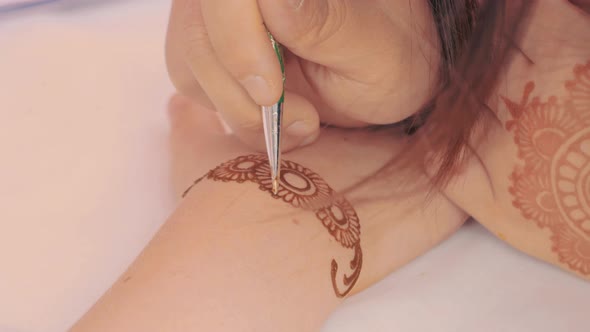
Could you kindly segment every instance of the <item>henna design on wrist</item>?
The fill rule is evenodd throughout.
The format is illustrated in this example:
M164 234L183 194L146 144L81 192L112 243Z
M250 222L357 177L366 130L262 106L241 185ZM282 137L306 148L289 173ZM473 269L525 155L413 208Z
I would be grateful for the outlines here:
M573 79L565 83L567 95L562 97L552 96L544 101L537 97L530 99L536 85L532 82L527 83L520 103L503 97L503 100L509 111L512 119L506 123L506 128L514 133L514 140L518 148L518 156L525 164L517 167L511 175L511 185L509 189L514 198L513 205L518 208L525 219L532 220L541 228L547 228L551 231L552 251L557 254L559 261L582 275L590 275L590 60L586 64L576 65L573 70Z
M274 198L289 204L294 207L312 211L333 238L343 247L354 251L354 257L349 261L350 275L345 273L339 278L340 265L332 258L330 273L334 291L337 297L344 297L352 290L358 279L362 268L363 258L360 242L360 220L352 205L344 197L340 196L316 173L294 162L285 160L281 161L281 174L279 180L279 190L275 196L272 192L272 183L270 175L270 168L267 158L262 155L246 155L223 163L195 181L184 193L183 198L197 184L205 178L215 181L244 183L249 182L257 184L260 190L267 192Z

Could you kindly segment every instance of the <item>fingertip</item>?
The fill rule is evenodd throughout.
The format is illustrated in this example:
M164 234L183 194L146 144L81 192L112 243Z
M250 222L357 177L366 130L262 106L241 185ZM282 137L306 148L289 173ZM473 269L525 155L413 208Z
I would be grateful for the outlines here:
M309 145L316 141L320 133L320 121L318 113L314 105L304 97L296 93L288 92L285 97L285 117L284 121L285 125L285 150L288 150Z
M291 92L287 92L285 96L285 103L284 122L287 133L294 136L304 137L315 133L319 129L320 121L319 115L315 106L311 102L301 95Z

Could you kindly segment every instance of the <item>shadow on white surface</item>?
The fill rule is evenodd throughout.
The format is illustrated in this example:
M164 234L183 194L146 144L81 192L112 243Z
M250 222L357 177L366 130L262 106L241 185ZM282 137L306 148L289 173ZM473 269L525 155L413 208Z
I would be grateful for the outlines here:
M494 237L476 222L470 222L459 230L453 237L425 255L399 270L368 290L350 299L328 322L323 332L337 332L359 331L384 332L396 331L411 332L435 331L488 332L552 332L557 331L586 332L590 301L590 288L586 282L547 264L520 253Z
M0 260L0 326L9 326L25 332L62 332L89 308L125 269L150 239L173 208L175 200L169 185L167 100L173 90L167 77L164 59L164 38L169 2L163 1L122 2L113 7L103 6L69 15L41 12L2 22L0 32L0 111L3 119L0 123L0 155L2 165L0 175Z

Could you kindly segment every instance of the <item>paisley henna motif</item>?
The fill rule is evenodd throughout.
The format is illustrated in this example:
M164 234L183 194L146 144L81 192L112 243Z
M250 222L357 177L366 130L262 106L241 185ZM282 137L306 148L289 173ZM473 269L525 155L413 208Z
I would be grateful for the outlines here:
M339 266L335 259L331 261L331 278L334 291L338 297L344 297L351 291L359 278L362 267L362 252L360 244L360 220L351 204L344 197L337 197L333 189L316 173L296 163L282 160L278 194L273 195L269 164L267 158L262 155L249 155L239 157L221 164L196 181L183 195L183 197L198 183L205 178L215 181L244 183L249 182L257 184L261 190L269 193L275 198L289 204L294 207L313 211L317 217L327 229L330 235L345 248L354 250L354 256L349 263L350 275L344 274L339 278Z
M337 284L338 264L335 260L332 260L331 267L331 276L334 289L335 292L338 297L343 297L347 295L352 289L359 277L362 266L362 251L359 242L355 247L355 254L353 258L350 262L350 269L354 272L350 275L346 275L346 274L342 277L342 281L344 292L341 292Z
M512 184L509 189L514 198L513 205L520 210L524 218L534 221L540 227L548 227L552 232L552 251L556 253L560 262L566 265L571 269L585 275L590 275L590 61L584 65L576 65L573 71L574 79L566 82L565 87L569 94L561 100L554 96L543 102L537 97L529 101L529 97L534 89L534 83L528 82L520 104L503 97L513 119L507 122L506 127L514 132L519 158L523 160L524 166L518 166L511 176Z

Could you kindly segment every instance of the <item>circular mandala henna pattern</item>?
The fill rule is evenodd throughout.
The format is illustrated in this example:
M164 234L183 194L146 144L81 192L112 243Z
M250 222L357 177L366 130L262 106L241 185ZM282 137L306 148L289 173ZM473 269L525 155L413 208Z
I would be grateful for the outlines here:
M526 161L527 167L531 167L536 170L548 171L551 159L562 142L570 135L581 128L575 117L558 106L557 101L554 99L546 103L541 103L534 101L530 106L526 108L524 113L517 123L517 128L515 132L515 141L517 144L520 157Z
M524 167L518 167L511 177L512 186L508 189L514 198L513 205L519 209L524 218L535 221L539 227L549 226L552 233L552 251L556 253L560 262L566 265L571 269L585 275L590 275L590 60L587 64L574 66L574 80L566 82L565 87L569 94L561 107L557 102L558 97L551 97L547 103L541 103L538 98L534 98L529 105L517 103L506 99L506 104L514 118L510 121L515 132L515 142L518 148L519 156L524 162ZM526 95L532 91L525 90L523 100L527 100ZM535 87L530 82L527 86Z
M590 141L590 128L579 132L564 143L557 152L553 161L551 169L551 178L553 190L556 194L557 202L563 218L571 228L577 231L586 241L590 241Z
M250 155L248 156L242 156L224 163L209 172L208 178L225 182L234 181L240 183L247 181L253 181L255 178L255 172L262 164L269 163L261 155Z
M334 192L325 182L321 177L314 172L300 165L290 161L282 161L281 166L281 173L279 179L279 187L276 196L277 197L297 208L311 209L315 209L323 207L329 204ZM272 181L270 177L270 167L267 162L266 164L258 166L255 173L256 180L262 190L272 193Z
M331 235L344 246L348 248L353 248L360 240L360 224L358 216L348 201L342 198L337 198L331 206L323 208L316 212L316 216L320 219Z

